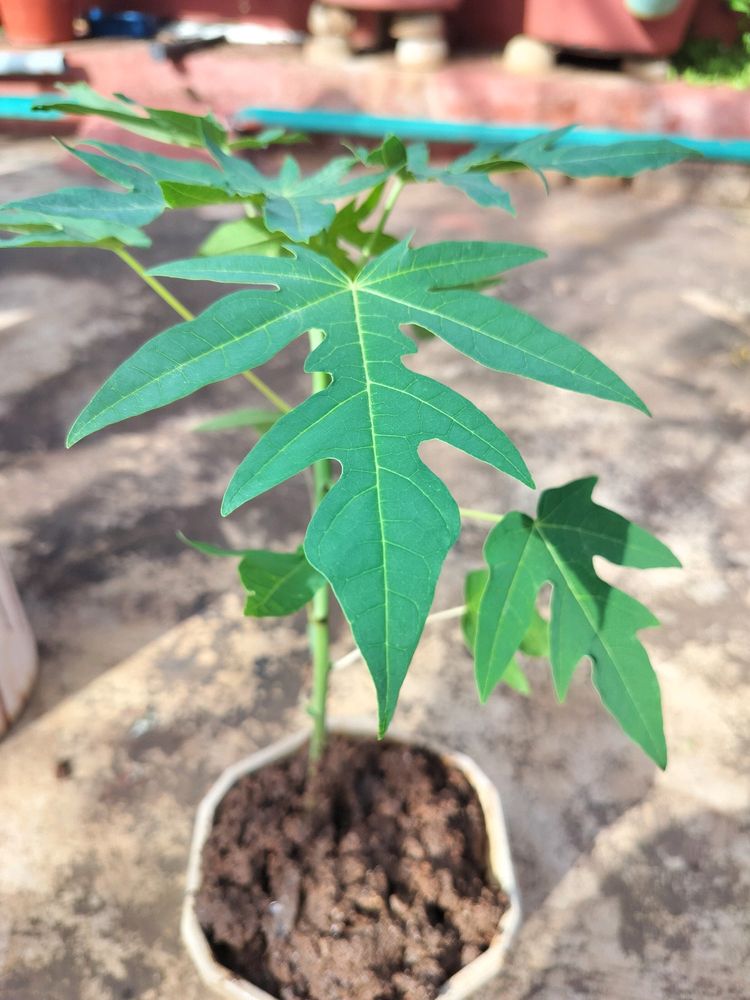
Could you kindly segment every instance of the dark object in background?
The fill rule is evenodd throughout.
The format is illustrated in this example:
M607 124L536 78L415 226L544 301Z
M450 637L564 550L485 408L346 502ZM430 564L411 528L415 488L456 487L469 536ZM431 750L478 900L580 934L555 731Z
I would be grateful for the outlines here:
M89 10L86 17L89 27L89 33L91 37L122 37L140 39L154 38L163 20L154 15L138 11L126 11L111 13L104 11L97 6Z

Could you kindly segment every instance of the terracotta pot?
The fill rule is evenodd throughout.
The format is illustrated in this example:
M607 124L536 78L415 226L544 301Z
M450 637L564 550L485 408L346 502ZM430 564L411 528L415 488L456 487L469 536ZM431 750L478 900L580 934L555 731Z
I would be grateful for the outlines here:
M183 941L203 981L216 995L233 1000L278 1000L261 989L240 978L216 962L196 915L194 901L202 882L201 862L203 846L211 830L216 809L227 793L240 778L293 754L309 739L310 731L306 729L281 740L228 768L219 778L199 805L192 840L181 924ZM501 968L507 951L520 925L521 906L500 799L497 791L489 779L469 757L422 741L418 742L394 735L393 739L431 750L462 771L476 792L484 814L488 838L488 866L490 878L502 887L509 899L509 908L503 915L496 936L488 949L449 979L439 992L440 1000L466 1000L491 980ZM372 720L342 720L330 722L329 732L352 736L372 736L375 727Z
M683 0L672 14L653 20L641 20L629 13L622 0L566 0L565 4L557 0L526 0L524 19L524 34L564 49L572 49L603 53L651 56L655 57L671 55L679 48L687 34L698 0Z
M73 24L76 7L75 0L0 0L0 10L7 40L13 45L24 46L36 46L53 44L68 41L74 37Z

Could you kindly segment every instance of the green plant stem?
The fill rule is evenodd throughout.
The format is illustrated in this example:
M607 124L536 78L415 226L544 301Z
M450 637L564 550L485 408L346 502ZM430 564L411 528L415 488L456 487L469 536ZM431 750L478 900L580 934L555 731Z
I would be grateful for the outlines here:
M261 379L251 370L241 372L242 376L252 385L278 410L283 413L291 412L292 407L281 397L266 383Z
M378 239L383 233L397 201L406 183L402 177L396 176L386 198L381 216L377 226L371 235L363 250L363 258L368 259L372 254L373 249Z
M329 585L325 584L314 596L308 607L308 631L313 667L312 693L308 711L313 721L309 758L311 770L314 770L325 748L327 735L326 726L328 687L331 667L329 640L329 615L330 593ZM317 508L331 486L331 468L329 459L322 459L313 464L313 509ZM314 394L329 385L329 375L324 372L312 372L312 389ZM323 341L324 334L321 330L311 329L308 335L312 351Z
M118 248L115 252L120 259L128 266L169 306L186 321L190 321L195 318L193 313L183 304L157 279L148 273L138 261L127 251L123 248Z
M129 267L168 305L184 320L190 321L195 318L194 314L167 289L158 279L148 273L138 261L124 248L117 248L114 253ZM252 371L243 371L242 376L251 384L280 412L285 413L291 411L291 406Z
M493 513L475 509L463 508L459 508L460 516L464 519L471 519L484 522L498 523L503 520L503 515L498 515Z

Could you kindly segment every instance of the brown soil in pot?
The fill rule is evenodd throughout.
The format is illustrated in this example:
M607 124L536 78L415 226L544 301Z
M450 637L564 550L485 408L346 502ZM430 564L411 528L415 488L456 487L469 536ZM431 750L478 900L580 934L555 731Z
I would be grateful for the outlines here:
M222 800L203 853L203 884L196 902L198 917L220 963L282 1000L434 1000L442 983L489 946L508 903L502 891L488 883L486 834L481 806L465 776L433 753L394 742L379 743L340 736L332 737L312 794L306 789L307 749L240 780Z

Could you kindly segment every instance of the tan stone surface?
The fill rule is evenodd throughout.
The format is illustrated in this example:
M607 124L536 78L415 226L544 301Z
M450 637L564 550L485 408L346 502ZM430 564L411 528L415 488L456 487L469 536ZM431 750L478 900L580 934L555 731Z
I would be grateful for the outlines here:
M200 1000L204 994L179 943L178 921L194 808L217 774L229 763L273 739L300 718L295 715L301 664L306 656L301 636L284 626L270 630L243 622L238 601L229 599L229 607L189 621L107 674L3 744L0 759L0 994L3 1000L123 1000L127 998ZM63 761L71 775L61 777Z

